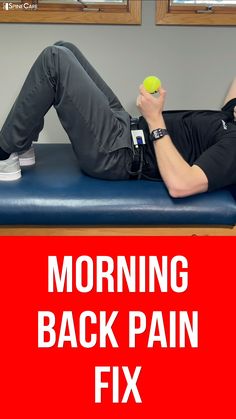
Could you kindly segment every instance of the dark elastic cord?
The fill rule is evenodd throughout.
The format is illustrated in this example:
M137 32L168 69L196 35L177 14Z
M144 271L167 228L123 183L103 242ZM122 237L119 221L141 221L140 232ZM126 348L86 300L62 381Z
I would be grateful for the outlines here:
M144 159L144 154L143 147L141 147L140 150L140 164L138 172L138 180L140 180L142 176L143 165Z
M132 171L128 170L128 172L132 177L137 176L135 177L139 180L143 178L147 180L158 182L160 181L160 179L152 177L149 176L142 173L143 169L144 159L144 149L142 146L138 149L140 149L140 156L139 169L136 171Z

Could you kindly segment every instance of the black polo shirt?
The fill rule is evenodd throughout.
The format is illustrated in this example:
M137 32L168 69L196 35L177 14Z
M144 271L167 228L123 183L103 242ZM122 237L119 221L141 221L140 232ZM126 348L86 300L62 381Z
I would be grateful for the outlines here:
M211 191L229 185L236 183L236 125L234 121L233 110L236 105L236 99L233 99L224 106L221 111L166 111L162 113L170 136L175 146L183 158L191 165L198 165L204 172L208 179L208 190ZM146 131L148 130L146 122L141 116L140 121L140 127ZM154 149L149 143L149 152L154 153ZM160 176L155 166L155 177Z

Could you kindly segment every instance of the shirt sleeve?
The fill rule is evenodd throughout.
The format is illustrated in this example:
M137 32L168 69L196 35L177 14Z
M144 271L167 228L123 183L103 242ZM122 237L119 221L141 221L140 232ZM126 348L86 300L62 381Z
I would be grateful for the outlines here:
M230 100L222 107L221 111L222 110L224 112L228 113L233 120L234 118L234 108L236 105L236 98L234 98Z
M201 168L207 177L208 179L208 192L234 184L236 184L236 137L230 136L226 136L213 145L208 149L202 153L198 159L193 163Z

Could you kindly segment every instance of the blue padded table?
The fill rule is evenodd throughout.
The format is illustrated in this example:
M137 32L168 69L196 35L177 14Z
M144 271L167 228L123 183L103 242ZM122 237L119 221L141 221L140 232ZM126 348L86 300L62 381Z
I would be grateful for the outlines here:
M115 234L124 231L139 233L143 231L152 234L176 234L180 233L195 234L235 234L236 215L235 188L220 190L216 192L203 194L187 198L173 199L169 196L163 183L143 180L110 181L91 178L81 172L70 144L35 144L36 165L22 169L22 178L14 182L0 182L0 234L10 234L26 232L34 234L34 228L41 234L52 231L52 234L96 233L96 228L102 234L112 230Z

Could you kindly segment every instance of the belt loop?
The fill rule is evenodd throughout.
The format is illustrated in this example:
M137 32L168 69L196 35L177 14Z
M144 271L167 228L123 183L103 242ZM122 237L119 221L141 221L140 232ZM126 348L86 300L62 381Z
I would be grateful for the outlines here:
M135 118L131 117L130 126L131 126L131 130L135 130L139 128L139 118Z

